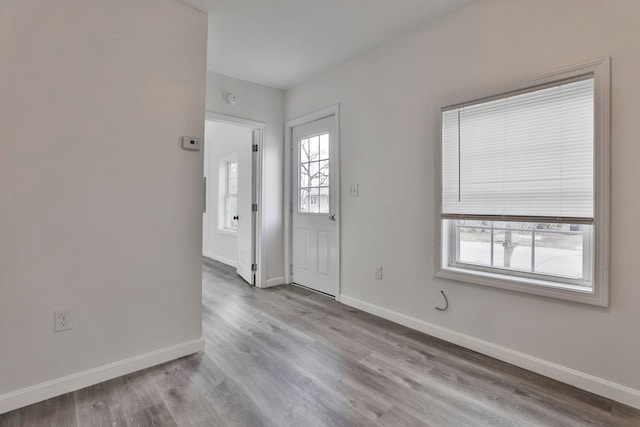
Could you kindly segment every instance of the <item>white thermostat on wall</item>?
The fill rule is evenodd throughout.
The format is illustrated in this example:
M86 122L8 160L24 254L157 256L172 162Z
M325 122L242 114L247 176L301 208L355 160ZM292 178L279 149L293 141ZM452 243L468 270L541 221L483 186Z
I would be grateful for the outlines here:
M192 137L184 136L186 137L182 137L182 145L183 149L190 150L199 151L201 146L201 139L197 137Z

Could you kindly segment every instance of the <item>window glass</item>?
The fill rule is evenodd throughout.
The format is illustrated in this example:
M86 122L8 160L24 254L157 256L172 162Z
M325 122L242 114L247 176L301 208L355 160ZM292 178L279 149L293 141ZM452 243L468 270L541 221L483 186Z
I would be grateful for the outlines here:
M583 271L584 233L590 226L574 224L533 223L497 221L475 221L465 220L456 222L456 244L458 255L455 261L460 264L474 264L480 266L535 273L583 280Z
M329 193L329 170L330 166L329 151L329 133L308 137L299 141L299 170L298 184L299 188L298 213L326 214L330 212Z
M235 231L237 228L237 204L238 182L238 162L235 160L228 160L223 162L222 178L224 181L224 193L221 201L224 205L223 214L223 228L229 230Z

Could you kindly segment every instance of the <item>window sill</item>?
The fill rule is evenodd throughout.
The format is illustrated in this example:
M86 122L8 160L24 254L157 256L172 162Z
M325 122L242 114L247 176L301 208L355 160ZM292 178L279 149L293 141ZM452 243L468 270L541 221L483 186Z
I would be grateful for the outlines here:
M443 267L435 273L436 277L467 283L475 284L535 295L548 297L586 304L605 307L609 305L605 296L595 292L596 287L588 287L513 276L455 267Z

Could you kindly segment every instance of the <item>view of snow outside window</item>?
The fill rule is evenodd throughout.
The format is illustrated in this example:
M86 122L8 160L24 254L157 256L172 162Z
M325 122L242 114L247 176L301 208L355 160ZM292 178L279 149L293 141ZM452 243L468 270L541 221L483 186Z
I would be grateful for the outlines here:
M329 202L329 133L309 137L299 140L299 194L298 213L316 213L320 214L329 213L330 209Z
M584 233L590 225L490 221L460 220L455 222L458 250L457 262L504 269L577 279L583 279L583 261Z

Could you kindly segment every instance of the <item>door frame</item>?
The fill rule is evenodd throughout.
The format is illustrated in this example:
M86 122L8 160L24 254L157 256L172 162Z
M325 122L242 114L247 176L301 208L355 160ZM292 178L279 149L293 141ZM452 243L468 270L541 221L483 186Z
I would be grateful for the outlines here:
M257 158L252 173L255 184L257 209L255 222L255 231L252 237L255 241L255 260L256 266L255 279L255 286L259 288L264 288L266 284L266 268L264 268L264 261L266 258L265 245L266 237L264 234L265 226L264 221L265 217L264 194L264 158L263 151L267 125L263 122L237 117L211 111L207 111L205 115L205 120L209 120L224 123L242 126L254 130L258 130L258 144Z
M284 176L284 219L285 223L284 232L284 261L285 283L292 284L291 268L293 255L292 250L293 225L292 221L293 201L293 171L295 167L293 163L292 153L293 149L293 128L331 116L335 116L335 140L331 142L338 145L338 165L334 188L337 193L335 198L337 206L333 206L332 210L336 215L337 238L336 257L338 264L336 272L337 287L335 298L339 302L341 291L341 229L340 190L340 117L339 112L341 104L335 104L311 113L289 120L285 123Z

